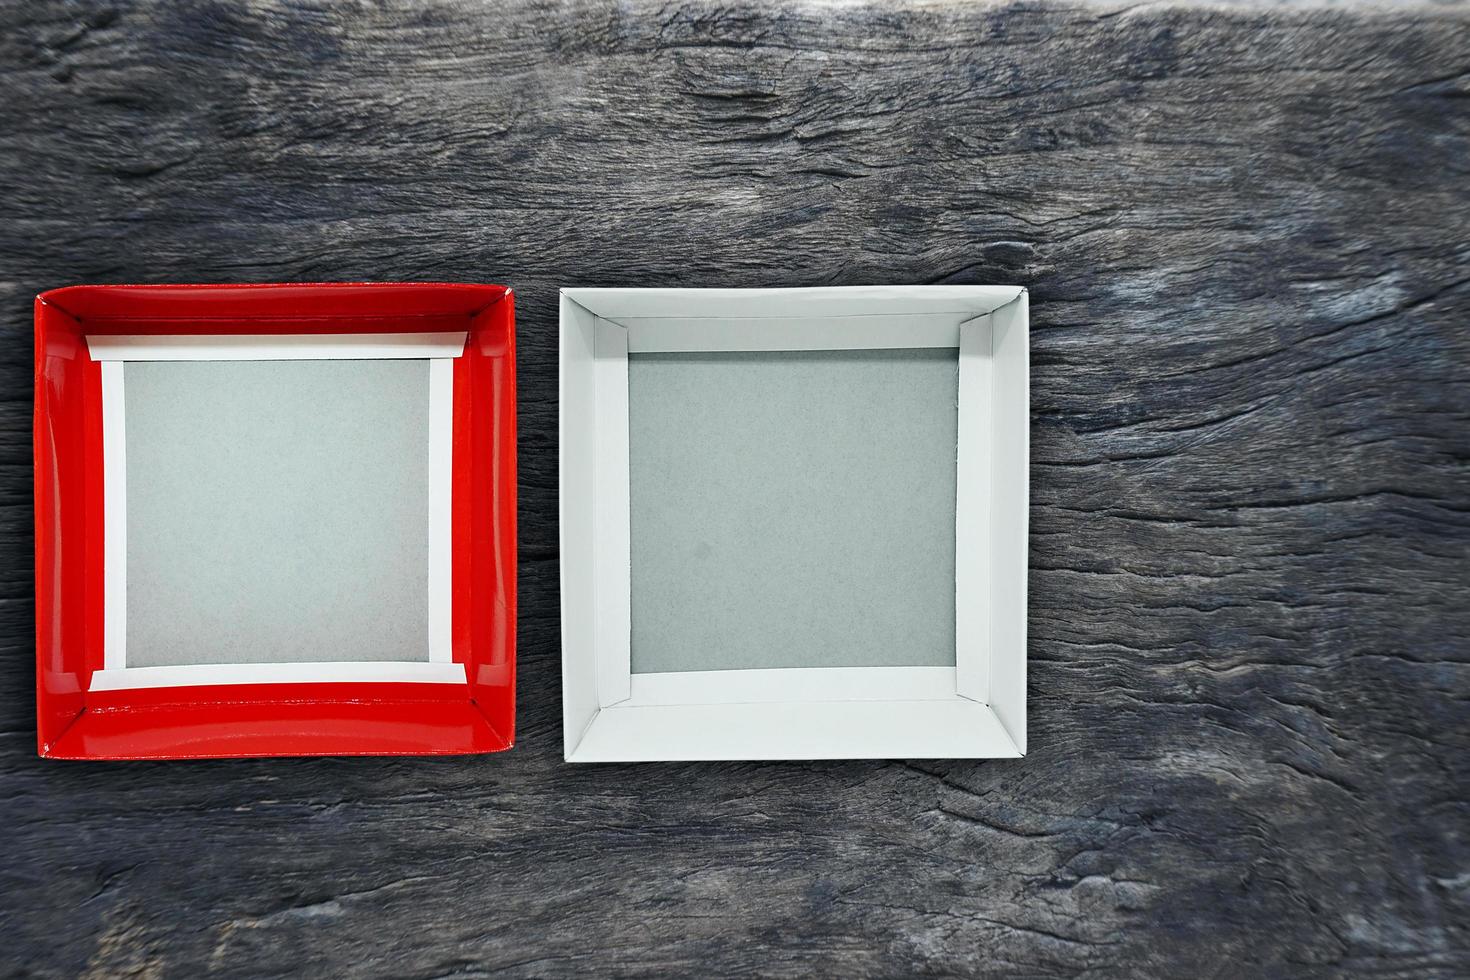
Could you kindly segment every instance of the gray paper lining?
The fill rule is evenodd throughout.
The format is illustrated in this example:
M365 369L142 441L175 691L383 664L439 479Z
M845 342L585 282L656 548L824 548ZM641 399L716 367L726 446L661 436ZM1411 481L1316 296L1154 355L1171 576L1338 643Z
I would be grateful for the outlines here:
M955 349L893 350L631 354L629 358L629 416L632 672L797 667L955 665L955 525L958 359Z
M318 661L427 661L428 465L429 364L427 360L325 360L128 362L124 371L127 478L127 666Z

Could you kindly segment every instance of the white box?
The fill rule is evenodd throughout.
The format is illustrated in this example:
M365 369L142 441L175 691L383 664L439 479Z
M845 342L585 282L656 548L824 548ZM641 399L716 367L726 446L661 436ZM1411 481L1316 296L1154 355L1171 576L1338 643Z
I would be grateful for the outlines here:
M1026 750L1025 642L1029 441L1028 296L1016 286L894 286L771 290L563 289L560 312L560 504L564 751L570 762L742 759L1017 757ZM953 595L931 581L953 565ZM630 436L630 354L635 362L632 417L639 435ZM939 447L954 439L953 471ZM911 492L913 508L893 503Z

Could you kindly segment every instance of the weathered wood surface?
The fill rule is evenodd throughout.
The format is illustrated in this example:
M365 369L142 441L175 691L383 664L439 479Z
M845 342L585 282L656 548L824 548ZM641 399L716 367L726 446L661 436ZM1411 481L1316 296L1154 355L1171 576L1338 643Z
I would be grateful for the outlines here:
M6 1L0 38L0 330L0 521L5 543L0 605L0 956L17 975L565 976L649 973L777 975L1465 976L1470 961L1470 19L1460 3L1386 11L942 4L912 8L791 3L560 5L45 2ZM79 281L504 280L518 289L521 397L520 745L499 758L112 765L45 764L33 757L29 301L37 290ZM555 434L555 287L564 284L768 286L876 282L1021 282L1034 297L1030 755L1025 761L568 767L560 763Z

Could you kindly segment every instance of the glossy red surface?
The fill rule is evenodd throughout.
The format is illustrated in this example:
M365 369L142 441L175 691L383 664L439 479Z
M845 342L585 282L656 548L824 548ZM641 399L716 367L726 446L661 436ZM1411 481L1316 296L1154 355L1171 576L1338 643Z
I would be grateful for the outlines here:
M173 705L144 710L88 709L45 754L66 759L164 759L328 755L419 755L489 753L510 747L469 700L439 701L307 701L229 700Z
M515 363L513 295L504 287L491 285L370 283L227 286L75 286L43 293L35 303L35 475L38 752L43 756L77 759L146 759L256 756L481 753L508 749L514 740L516 506ZM83 341L86 333L179 334L430 332L468 330L466 352L454 365L452 656L466 665L468 684L262 684L89 693L91 673L103 665L103 503L100 370Z

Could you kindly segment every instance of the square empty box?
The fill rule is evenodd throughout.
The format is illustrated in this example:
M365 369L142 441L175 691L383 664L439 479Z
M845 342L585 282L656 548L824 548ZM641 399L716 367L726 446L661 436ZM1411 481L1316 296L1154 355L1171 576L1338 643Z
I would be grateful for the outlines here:
M149 758L324 754L425 754L497 751L513 744L515 588L515 400L513 296L504 287L442 284L321 284L241 286L82 286L51 291L36 299L37 724L41 755L72 758Z
M1010 286L731 290L565 289L561 299L560 434L564 752L574 762L768 758L999 757L1024 755L1029 388L1027 294Z

